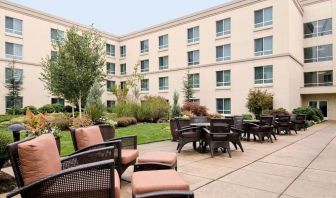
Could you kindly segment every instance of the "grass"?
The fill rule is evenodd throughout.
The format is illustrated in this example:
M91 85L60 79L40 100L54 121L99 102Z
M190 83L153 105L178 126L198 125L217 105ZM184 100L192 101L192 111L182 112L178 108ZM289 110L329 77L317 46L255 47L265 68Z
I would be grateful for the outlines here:
M171 139L170 128L168 123L145 123L143 124L142 123L124 128L120 128L116 129L116 137L119 137L136 135L137 137L138 144L143 144L160 141ZM63 131L61 136L61 156L65 156L73 152L74 152L73 146L71 138L70 133L69 131ZM5 128L0 128L0 133L5 133L11 136L12 136L12 134L8 132L5 131ZM21 134L21 139L23 139L25 134Z

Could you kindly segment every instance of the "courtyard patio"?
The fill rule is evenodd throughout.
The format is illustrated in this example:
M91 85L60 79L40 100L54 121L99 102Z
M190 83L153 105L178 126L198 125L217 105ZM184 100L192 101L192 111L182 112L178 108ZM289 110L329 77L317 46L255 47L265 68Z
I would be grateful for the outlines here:
M245 150L244 154L238 150L232 152L232 158L229 158L227 154L218 154L212 159L209 153L201 154L193 150L191 144L186 146L178 156L178 171L189 183L197 198L234 197L302 197L306 198L313 197L336 197L336 160L335 156L336 146L336 122L329 121L309 128L305 131L301 131L296 135L286 135L278 136L278 140L272 143L266 141L262 144L252 141L243 143ZM140 153L145 153L149 151L166 151L175 152L177 142L166 141L142 145L138 146ZM123 175L121 197L131 197L131 186L129 182L132 174L132 166ZM2 170L8 173L13 174L10 167ZM6 197L4 195L0 195L0 198Z

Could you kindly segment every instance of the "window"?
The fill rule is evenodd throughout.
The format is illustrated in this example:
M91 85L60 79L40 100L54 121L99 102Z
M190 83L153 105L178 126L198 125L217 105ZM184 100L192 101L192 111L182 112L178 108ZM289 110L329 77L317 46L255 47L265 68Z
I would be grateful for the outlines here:
M304 24L304 38L310 38L315 37L328 35L332 34L332 19L330 18L328 19L320 20L307 23Z
M193 89L194 88L200 88L200 78L199 74L189 74L188 77L191 83Z
M23 46L21 44L17 44L6 42L5 45L5 54L6 58L15 59L16 59L22 60L23 56L22 53L23 49L22 51Z
M273 53L273 37L271 36L267 37L261 38L258 39L255 39L255 56L269 55Z
M149 91L149 79L144 79L142 80L141 81L141 91Z
M149 41L148 40L144 40L140 42L140 52L143 53L150 51L149 50Z
M126 75L127 71L126 70L126 64L124 63L125 64L120 64L120 75Z
M121 46L120 49L120 56L122 57L126 57L126 46Z
M12 68L6 68L5 71L5 81L6 83L10 83L13 79L14 76L15 83L21 83L22 85L23 79L23 70L21 69L14 69L14 72Z
M51 57L50 58L51 62L57 62L57 51L51 51Z
M304 63L320 62L325 61L329 61L333 60L333 48L332 44L328 44L330 45L326 45L316 46L312 47L304 48Z
M5 20L5 32L10 33L16 34L18 35L22 35L22 20L10 17L7 17L6 15Z
M16 100L14 97L10 96L6 96L6 109L17 108L23 108L23 97L16 97Z
M107 80L107 85L106 83L107 87L107 90L108 92L112 92L112 89L115 85L115 81L111 81Z
M272 11L272 7L268 7L260 10L255 11L255 28L257 28L272 25L272 20L273 16Z
M121 81L120 83L120 87L121 89L125 89L126 87L126 81Z
M255 67L255 84L264 84L273 83L273 67L274 66L271 65L267 66Z
M217 21L216 24L216 36L218 37L228 35L232 34L231 33L231 18L227 18L227 19Z
M168 90L168 77L160 77L159 80L159 90L162 91Z
M141 68L141 72L148 72L149 70L149 60L148 59L146 60L142 60L141 62L141 66L140 64Z
M168 56L162 56L164 57L159 57L159 68L160 70L167 69L168 69L168 67L169 61Z
M115 63L113 63L107 62L106 64L106 68L107 74L115 74Z
M216 74L216 86L218 87L231 86L231 71L229 70L226 70L222 71L217 71Z
M304 75L304 86L307 87L325 86L332 86L333 84L333 71L320 71L318 72L305 72Z
M199 63L199 50L195 50L197 51L192 51L188 52L188 63L189 67L191 65L198 65Z
M216 49L216 61L219 62L224 61L231 60L231 45L229 44L225 44L227 45L217 46Z
M115 54L115 46L110 44L106 44L106 55L109 56L113 56L114 58Z
M106 101L107 108L113 108L115 106L116 102L113 100L107 100L107 103Z
M216 101L216 105L217 113L222 114L231 114L231 99L229 98L217 98Z
M199 26L197 26L195 27L189 28L188 31L188 43L195 43L199 42L200 38L199 35L200 37L199 32Z
M159 39L159 49L164 49L168 48L168 35L162 35L164 36L160 36Z
M58 41L63 41L64 39L64 31L63 31L56 29L51 28L51 39L52 43L56 43Z
M60 98L51 98L51 104L59 104L64 107L65 102L64 99Z

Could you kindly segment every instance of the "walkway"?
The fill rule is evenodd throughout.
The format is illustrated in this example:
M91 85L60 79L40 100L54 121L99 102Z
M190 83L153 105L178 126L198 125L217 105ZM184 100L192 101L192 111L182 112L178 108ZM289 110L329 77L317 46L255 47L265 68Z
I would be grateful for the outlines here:
M200 154L192 150L191 146L185 146L178 158L178 171L190 184L196 198L220 198L224 197L243 198L274 198L278 197L285 198L299 198L336 197L336 122L326 122L309 128L306 132L301 131L298 135L293 134L289 136L288 135L278 136L278 140L273 143L266 142L262 144L255 142L243 142L245 152L233 151L231 160L227 154L221 154L211 158L209 153L205 154ZM175 152L176 142L167 141L143 145L139 145L140 154L150 151L168 151ZM122 190L122 198L127 198L131 197L130 179L133 171L130 169L123 175Z

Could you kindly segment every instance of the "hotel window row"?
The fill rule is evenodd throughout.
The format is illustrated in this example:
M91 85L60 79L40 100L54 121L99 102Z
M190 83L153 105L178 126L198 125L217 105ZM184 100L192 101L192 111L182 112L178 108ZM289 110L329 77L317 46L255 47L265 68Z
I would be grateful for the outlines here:
M318 62L329 61L333 60L333 45L331 44L327 44L329 45L323 45L310 47L304 48L304 63L309 63Z
M332 33L332 20L333 19L329 18L327 19L326 19L310 22L304 24L304 38L320 37L321 36L331 35Z

